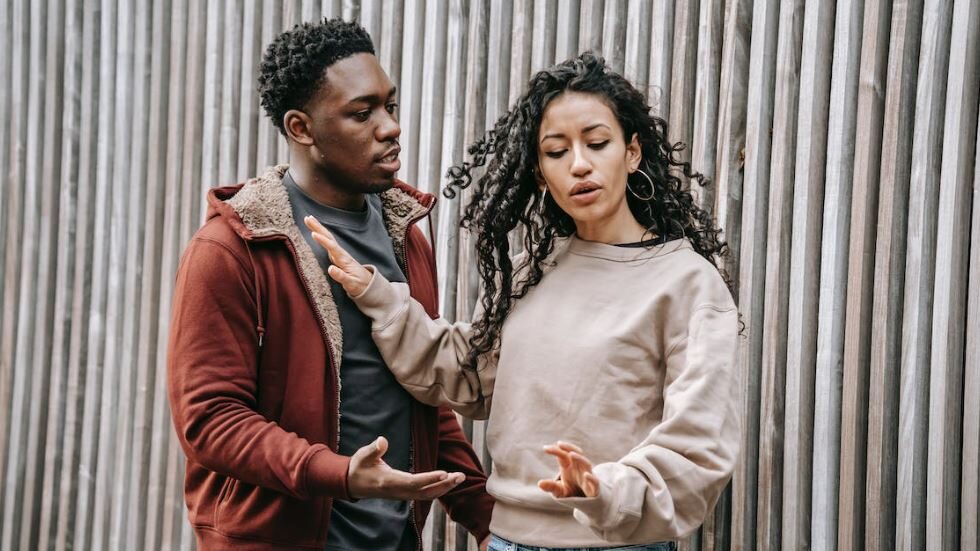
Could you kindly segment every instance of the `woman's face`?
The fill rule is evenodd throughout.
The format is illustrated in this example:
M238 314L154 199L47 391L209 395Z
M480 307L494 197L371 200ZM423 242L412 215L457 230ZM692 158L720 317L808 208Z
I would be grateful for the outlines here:
M636 224L626 202L626 184L628 174L636 170L641 160L640 148L635 134L629 143L625 142L622 128L609 106L600 98L592 94L576 92L566 92L549 103L544 112L538 136L539 169L551 195L560 208L575 221L580 237L590 238L583 233L593 233L605 227L601 233L607 233L614 227L625 227Z

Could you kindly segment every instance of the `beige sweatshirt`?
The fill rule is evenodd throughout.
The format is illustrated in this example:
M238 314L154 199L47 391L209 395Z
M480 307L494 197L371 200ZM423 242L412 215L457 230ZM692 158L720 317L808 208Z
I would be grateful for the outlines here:
M704 522L731 476L738 452L736 357L738 333L737 310L718 271L681 239L650 249L627 248L570 238L554 255L555 262L538 285L516 304L503 326L499 353L481 362L478 371L461 369L472 331L470 324L431 320L402 283L390 283L376 272L368 288L353 300L373 321L373 337L388 365L403 386L424 404L448 405L467 417L489 418L487 442L494 463L487 489L497 500L491 523L492 532L511 541L537 546L584 547L647 543L684 537ZM557 499L537 487L537 481L557 476L557 461L541 449L560 440L578 444L592 462L601 487L598 497Z

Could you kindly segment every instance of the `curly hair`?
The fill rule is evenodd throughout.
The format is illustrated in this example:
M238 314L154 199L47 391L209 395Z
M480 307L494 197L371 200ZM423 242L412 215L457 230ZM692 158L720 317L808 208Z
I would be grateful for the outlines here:
M329 19L324 18L321 22L299 24L281 34L266 48L260 67L258 86L262 107L282 134L286 135L283 123L284 114L291 109L301 109L324 84L326 69L338 61L359 53L375 54L372 39L365 29L355 22L348 22L339 18Z
M639 197L627 192L627 203L633 215L649 232L665 238L688 238L694 250L716 267L731 289L731 282L715 260L728 252L711 214L698 206L681 176L706 186L706 178L677 156L686 146L668 141L667 121L654 115L642 94L624 77L608 68L602 58L588 52L533 75L527 93L480 139L468 148L469 160L448 169L449 184L443 193L450 198L472 185L472 196L460 220L461 226L476 234L477 268L483 289L480 316L475 320L465 367L475 368L479 357L499 347L501 328L515 302L541 281L548 258L554 250L557 239L574 234L575 222L539 186L533 170L537 165L537 138L544 111L549 103L566 91L589 93L601 99L612 111L621 126L627 143L636 133L642 152L642 168L654 184L638 173L629 176L628 185ZM524 231L523 247L528 255L519 268L527 273L515 284L515 274L508 235L519 225Z

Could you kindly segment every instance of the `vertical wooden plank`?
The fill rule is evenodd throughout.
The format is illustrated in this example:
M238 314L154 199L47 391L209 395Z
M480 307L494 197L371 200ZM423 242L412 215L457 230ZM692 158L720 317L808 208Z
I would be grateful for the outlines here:
M603 12L604 14L604 0L580 0L580 11L578 35L578 53L588 51L599 52L602 48Z
M878 233L876 242L869 378L866 501L862 506L865 549L893 549L894 529L884 530L878 519L885 519L885 525L890 527L895 515L894 493L897 452L897 430L899 373L893 367L900 361L901 347L900 341L906 241L909 180L912 138L912 119L906 115L913 108L921 15L921 2L897 3L893 6L891 53L885 111L885 122L878 218Z
M58 70L62 72L63 89L61 103L56 108L63 113L59 140L61 144L60 165L54 169L61 172L59 189L51 191L60 195L56 212L51 212L51 220L57 220L57 226L49 231L56 237L53 254L55 258L53 290L53 325L51 329L50 354L45 363L50 371L46 402L47 414L43 448L44 462L40 499L38 536L35 544L39 550L54 547L57 527L57 498L63 480L59 476L64 451L61 444L69 434L64 424L66 413L66 386L69 358L68 344L72 320L71 306L74 290L71 284L76 255L74 218L81 214L76 207L78 192L78 146L82 79L80 73L82 61L82 9L77 2L70 0L64 4L64 52Z
M881 523L875 515L867 515L868 533L877 533L885 548L916 549L925 547L925 506L929 373L937 222L946 84L945 74L949 63L951 1L927 8L923 22L915 112L915 133L913 138L908 213L908 238L905 271L898 437L897 462L894 535L883 535L891 526L890 518Z
M674 31L675 22L674 15L674 2L653 2L651 17L650 50L650 61L648 73L648 100L657 115L663 118L669 117L670 113L671 84L672 78Z
M956 0L951 15L946 4L928 3L927 16L937 18L937 25L952 24L952 47L949 56L938 223L931 365L929 374L928 457L926 492L926 541L932 546L946 550L958 549L961 539L960 506L962 446L965 333L969 244L969 234L963 229L969 227L974 193L972 186L977 139L976 126L980 80L980 8L975 2ZM978 520L975 514L967 525Z
M732 548L736 550L756 549L756 531L759 478L759 461L761 378L762 349L764 326L764 308L769 200L769 178L772 144L770 129L773 122L776 47L776 29L779 13L779 2L767 0L754 0L753 7L747 101L745 159L739 283L740 310L744 320L746 337L740 340L739 352L740 380L743 417L741 443L741 458L733 478Z
M719 85L716 157L714 186L716 195L715 215L723 232L722 237L728 244L728 254L724 257L722 265L729 278L733 278L735 298L738 302L739 253L741 242L742 191L745 160L746 99L748 87L749 66L748 61L751 32L752 0L735 0L728 4L726 9Z
M698 24L700 8L700 0L693 0L688 2L679 2L675 4L673 45L670 89L669 132L668 139L672 142L683 142L686 146L685 150L677 153L677 157L690 162L693 129L696 82L697 53L699 45Z
M551 66L555 57L557 4L556 0L534 0L533 23L531 38L531 74Z
M34 169L26 182L28 186L36 188L39 195L37 204L39 217L36 223L25 235L37 243L36 280L29 282L37 294L30 306L34 311L30 360L27 364L17 362L19 366L34 365L42 368L31 369L30 405L27 418L17 422L27 427L27 436L24 499L18 505L22 510L23 517L20 542L22 548L36 547L38 543L40 512L42 501L45 430L47 426L50 376L52 323L54 315L55 279L57 256L57 225L61 194L61 158L63 102L64 26L64 2L49 5L43 21L45 28L55 30L45 34L43 61L35 70L44 72L42 98L43 115L37 120L38 130L37 158L32 162ZM33 153L29 139L29 156Z
M531 73L531 59L532 43L534 4L534 0L514 0L513 11L512 39L510 71L509 98L508 104L511 104L524 93Z
M791 220L790 272L786 343L785 418L785 450L783 458L782 519L782 547L786 550L810 548L810 537L813 443L817 316L817 302L812 298L818 295L821 260L821 239L824 208L824 191L830 93L835 11L834 3L806 3L803 27L803 48L801 65L795 161L795 179Z
M624 69L625 56L627 0L605 0L603 18L602 43L602 53L608 65L615 71L622 74Z
M238 86L239 111L237 115L239 127L237 149L234 157L236 168L230 181L240 182L250 177L256 165L259 130L259 120L261 108L257 92L257 80L263 45L261 41L262 29L260 0L245 0L242 8L242 40Z
M473 131L468 130L466 143L469 144L481 137L487 128L492 127L498 117L507 111L509 103L509 90L511 79L510 64L512 51L511 44L511 26L513 15L513 0L490 2L490 15L488 41L486 111L484 116L474 116ZM492 57L488 52L493 52Z
M556 42L554 63L559 63L573 57L577 56L579 50L580 4L580 0L567 0L557 4L556 30Z
M722 40L723 40L724 8L722 0L701 0L697 29L697 45L694 78L695 83L693 111L691 112L692 132L690 136L691 158L692 167L713 182L715 178L715 165L718 124L718 106ZM701 207L711 211L715 201L715 188L713 184L703 188L696 189L696 197Z
M206 203L203 199L210 188L226 183L221 178L219 159L222 134L222 78L225 61L223 51L226 44L225 35L226 24L224 14L225 3L214 0L207 0L206 30L204 51L205 57L203 103L203 134L206 138L200 146L202 150L201 157L201 169L197 195L203 198L198 205L198 219L195 229L205 217ZM294 3L286 3L283 8L289 10L294 7ZM297 8L295 14L297 20L300 15Z
M396 83L400 82L401 69L403 30L403 16L404 0L396 0L385 4L385 9L381 10L382 18L380 34L386 38L378 47L377 42L375 48L379 55L380 62L392 81Z
M11 72L14 53L14 31L12 27L13 9L13 2L2 2L0 6L0 51L8 53L0 58L0 80L11 84L0 88L0 167L4 168L0 176L0 213L6 214L6 209L12 190L8 190L7 171L10 166L9 161L11 128L13 78ZM0 224L0 312L4 312L4 283L8 278L5 270L7 225L9 221ZM4 375L4 349L0 348L0 448L5 450L4 441L5 428L2 421L5 417L6 403L5 399L7 387ZM2 314L0 314L0 334L2 334ZM0 453L0 466L4 463ZM0 494L0 507L2 507L2 494ZM2 346L2 338L0 338L0 347Z
M977 551L980 547L980 533L977 528L980 523L980 399L964 399L961 510L961 532L960 545L962 551ZM972 227L970 244L969 291L966 330L966 349L965 356L964 397L980 397L980 148L977 147L973 183ZM980 137L980 117L976 134Z
M810 548L835 550L837 542L837 512L840 466L841 395L849 240L851 224L852 184L856 151L855 136L857 118L864 2L859 0L837 2L835 22L827 137L824 203L817 319L813 422L811 519L807 520L810 532Z
M649 73L651 20L652 3L641 0L630 0L627 7L625 47L625 61L623 75L639 90L645 93L648 86Z
M79 114L77 151L73 152L66 148L65 158L76 157L77 161L64 161L66 169L74 162L78 164L74 177L78 183L77 210L69 223L75 225L73 241L71 245L75 253L72 277L72 303L70 307L70 335L66 336L68 372L67 378L64 435L56 435L63 443L62 462L60 468L60 489L57 497L56 529L54 544L55 551L66 551L73 542L79 482L79 446L86 428L81 424L87 379L88 333L95 243L93 237L96 206L94 186L98 156L99 114L93 107L99 104L100 82L98 75L101 53L99 49L99 5L86 2L81 14L82 38L79 50L81 79L80 98L74 96L80 92L72 92L70 105L76 102ZM67 10L71 14L78 7Z
M439 171L443 128L443 114L447 63L446 59L448 12L448 6L443 2L428 2L426 6L426 27L430 30L426 33L422 71L422 84L420 100L419 140L418 151L418 175L414 185L425 192L438 192L441 175Z
M167 203L166 168L168 121L166 117L169 89L170 42L171 1L165 0L154 5L150 20L149 59L143 58L151 66L146 114L133 118L145 126L146 151L138 161L145 159L145 173L134 167L133 172L147 181L143 204L135 206L142 215L135 218L134 223L143 227L141 282L136 295L139 306L134 322L138 328L133 361L135 372L132 390L133 402L130 481L127 490L130 506L120 517L126 528L121 535L121 547L125 549L148 548L145 542L148 523L147 514L154 506L149 497L150 468L153 462L151 442L154 394L165 394L164 386L156 386L157 373L164 371L165 363L156 363L158 312L160 305L157 299L162 279L171 279L172 273L161 272L161 243L164 231L164 208Z
M770 194L768 232L766 247L765 295L761 384L761 403L759 457L759 489L757 531L759 546L773 550L781 546L782 487L783 477L782 467L784 450L785 365L787 357L787 328L789 297L790 246L792 242L792 216L795 180L795 158L797 130L797 113L800 85L800 63L803 29L803 2L783 2L780 7L776 64L775 98L773 120L773 150L770 169Z
M405 21L403 29L401 77L399 87L400 120L402 129L400 141L403 161L402 178L412 185L421 185L418 181L419 134L421 124L420 113L423 77L422 72L426 38L433 36L425 31L426 0L405 0Z
M892 3L878 0L866 0L863 25L863 37L855 146L855 162L852 189L850 246L848 252L848 271L845 322L841 427L840 476L838 507L838 547L845 550L860 549L863 543L864 499L867 431L867 418L871 317L880 167L883 136L885 93Z
M93 236L94 243L91 304L88 314L88 352L85 362L87 366L84 405L81 425L88 429L83 431L79 464L79 486L72 549L89 548L93 546L93 534L104 510L96 507L97 479L99 464L99 434L102 388L108 336L107 332L108 306L112 293L109 288L109 266L111 209L114 157L117 151L112 142L116 124L116 33L117 27L116 4L110 0L103 0L100 13L99 34L99 49L98 144L95 184L96 188Z
M166 463L168 448L174 440L165 389L166 350L171 298L177 262L184 243L180 241L180 221L184 199L180 176L183 170L181 148L182 125L167 123L165 136L161 136L166 148L164 155L165 165L159 169L163 177L161 184L168 192L163 194L161 201L164 205L162 219L162 248L160 255L159 306L156 319L147 321L156 332L155 347L147 349L148 359L156 368L153 374L152 416L149 438L149 463L147 467L146 509L143 513L146 523L141 547L145 549L167 548L164 543L167 514L173 509L167 505L168 490L182 492L183 484L177 484L177 488L166 488ZM186 0L173 0L169 17L169 73L166 112L166 121L184 121L185 96L183 91L187 81L185 62L187 49L188 9Z
M372 38L376 52L380 53L387 42L390 38L381 32L382 26L382 11L386 8L384 0L361 0L359 21L362 27L364 27Z
M42 193L40 189L44 184L41 175L46 160L41 151L46 113L44 107L46 38L46 5L30 4L27 86L24 153L24 170L18 172L11 183L15 186L23 186L23 201L20 220L23 242L19 264L11 265L19 277L15 284L19 295L16 313L16 324L13 330L13 367L34 365L33 346L36 312L34 306L39 297L35 282L38 278L39 254L38 232L41 224ZM0 548L9 549L19 546L26 549L31 535L30 514L32 507L24 508L24 503L33 501L33 480L26 479L27 472L33 468L34 452L30 415L32 403L42 398L34 395L37 390L36 370L15 370L12 377L6 464L3 511L0 526Z
M260 174L264 167L277 164L287 159L278 159L278 145L283 137L261 106L257 130L257 145L256 160L252 174ZM262 24L260 49L256 52L256 63L260 64L266 50L281 30L282 22L282 12L276 0L264 0L262 4L262 11L261 18ZM257 80L260 69L257 68L253 86L257 86ZM260 102L262 98L257 98L256 102Z

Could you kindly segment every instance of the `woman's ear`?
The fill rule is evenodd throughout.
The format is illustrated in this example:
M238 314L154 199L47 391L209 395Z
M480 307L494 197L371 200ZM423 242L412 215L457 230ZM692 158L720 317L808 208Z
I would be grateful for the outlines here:
M628 172L631 173L635 172L638 168L642 160L642 151L638 139L638 134L634 133L626 147L626 158L628 166Z

